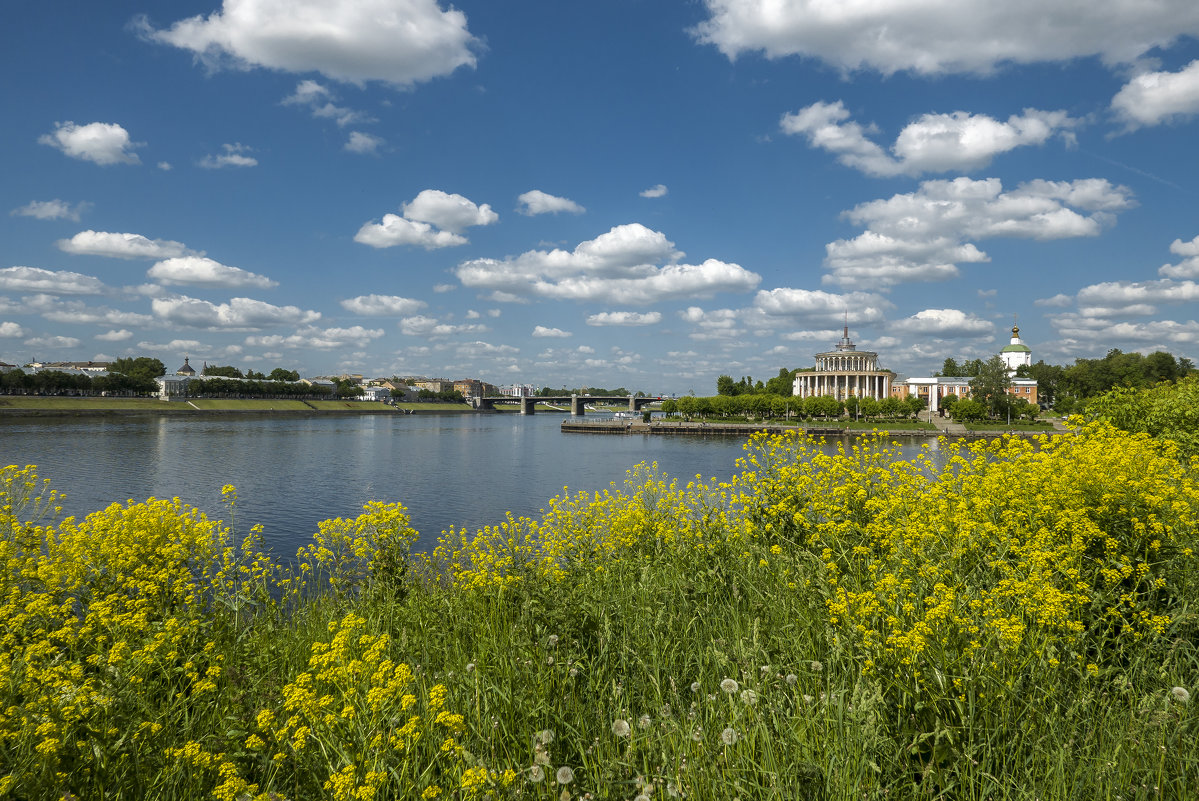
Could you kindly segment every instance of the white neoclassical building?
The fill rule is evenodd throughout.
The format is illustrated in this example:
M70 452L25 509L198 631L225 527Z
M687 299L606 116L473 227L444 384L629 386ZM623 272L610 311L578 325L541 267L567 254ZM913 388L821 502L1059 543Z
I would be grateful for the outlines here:
M1005 365L1010 376L1014 374L1020 365L1031 366L1031 350L1019 336L1019 327L1013 325L1010 343L1002 348L999 355Z
M841 401L852 397L867 397L880 400L889 397L895 373L878 368L878 356L876 352L858 351L848 335L848 325L843 330L843 337L833 351L816 354L815 371L802 371L796 374L793 384L793 395L801 397L816 396L831 396Z

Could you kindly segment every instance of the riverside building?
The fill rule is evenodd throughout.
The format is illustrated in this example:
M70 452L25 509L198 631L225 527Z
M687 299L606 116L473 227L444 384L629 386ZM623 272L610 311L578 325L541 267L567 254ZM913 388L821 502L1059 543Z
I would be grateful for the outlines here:
M793 395L801 397L816 396L830 396L842 401L851 397L883 399L890 395L895 373L878 368L878 356L876 352L859 351L849 337L847 324L842 337L835 350L816 354L816 365L814 371L802 371L796 374L793 384Z
M940 412L942 399L949 395L953 395L960 399L971 397L970 377L950 376L911 377L901 382L896 382L892 390L892 396L901 399L915 395L925 400L929 411L935 413ZM1018 326L1013 326L1009 344L1003 347L999 354L1007 369L1010 383L1007 394L1038 405L1037 380L1013 377L1017 368L1022 365L1031 365L1031 349L1020 339Z

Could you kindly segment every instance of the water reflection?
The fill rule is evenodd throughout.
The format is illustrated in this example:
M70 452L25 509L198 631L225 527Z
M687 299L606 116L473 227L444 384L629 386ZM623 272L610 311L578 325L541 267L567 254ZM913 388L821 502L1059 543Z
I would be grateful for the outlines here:
M743 440L719 438L561 434L561 415L492 414L282 418L178 417L12 420L0 420L0 464L38 464L40 475L67 494L66 512L80 517L115 500L179 497L213 517L231 519L219 490L229 482L239 489L235 525L240 534L254 523L263 523L268 545L278 554L293 554L327 517L356 515L368 500L399 501L407 506L425 549L449 526L476 528L501 521L505 512L533 516L564 489L597 491L624 479L625 471L638 462L658 462L661 471L684 482L696 477L730 479L743 452ZM904 445L902 451L911 454L919 445Z

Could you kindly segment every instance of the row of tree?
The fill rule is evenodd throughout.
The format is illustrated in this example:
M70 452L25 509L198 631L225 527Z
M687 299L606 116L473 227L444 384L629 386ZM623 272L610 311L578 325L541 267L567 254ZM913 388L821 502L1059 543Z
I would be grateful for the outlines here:
M158 387L153 380L114 373L105 376L93 376L46 370L28 373L18 369L0 373L0 393L15 395L105 395L134 396L154 393Z
M699 417L752 417L760 419L784 418L835 419L846 415L864 418L913 418L927 406L923 400L915 396L902 400L895 398L876 399L854 397L842 402L830 396L815 396L801 397L760 392L746 394L703 397L688 396L662 401L662 411L667 414L679 414L686 418Z
M1070 413L1081 408L1085 401L1117 387L1149 388L1163 382L1176 382L1195 369L1191 359L1176 357L1169 353L1160 351L1145 355L1112 349L1101 359L1079 359L1069 366L1047 364L1042 360L1032 365L1023 365L1016 369L1016 377L1031 378L1038 382L1038 400L1062 413ZM959 361L948 357L937 375L975 378L986 374L988 362L978 359Z

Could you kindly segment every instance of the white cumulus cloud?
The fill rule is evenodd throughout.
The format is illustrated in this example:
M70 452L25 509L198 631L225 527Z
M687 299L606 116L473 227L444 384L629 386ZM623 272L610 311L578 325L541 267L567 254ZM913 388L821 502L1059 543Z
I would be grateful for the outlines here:
M90 209L92 204L85 202L78 203L73 206L69 203L59 199L54 199L49 201L32 201L24 206L11 211L9 215L31 217L42 220L66 219L78 222L82 213Z
M550 251L534 250L509 259L480 259L464 262L455 271L463 286L490 291L496 300L512 301L533 297L645 305L669 298L707 296L720 292L752 291L760 281L760 276L737 265L710 259L698 265L670 263L684 256L662 233L635 223L615 227L592 240L582 242L571 251L557 249Z
M148 270L147 276L164 285L183 285L214 288L241 288L245 287L270 288L277 287L279 283L267 277L235 267L225 265L209 258L198 256L182 256L159 261Z
M770 59L796 55L818 59L842 71L868 69L887 74L903 71L929 75L949 73L989 73L1009 63L1023 64L1097 56L1108 65L1130 63L1157 47L1166 47L1183 35L1199 36L1199 6L1191 0L1163 0L1149 4L1136 0L1112 0L1102 3L1014 0L996 4L990 0L891 0L884 2L782 2L762 0L704 0L710 16L692 31L700 42L714 45L731 59L748 52L761 51Z
M359 85L374 80L405 86L449 74L461 66L474 66L474 38L467 29L465 13L455 9L443 10L435 0L357 0L351 3L333 3L323 0L224 0L221 10L206 16L189 17L159 31L143 18L137 22L145 37L194 52L211 67L225 65L243 69L258 67L297 73L318 72L330 79Z
M437 338L466 333L480 333L488 330L487 326L480 324L457 324L445 323L434 318L423 315L416 315L411 317L403 318L400 322L400 329L403 334L411 336L419 336L431 338Z
M63 251L76 255L88 255L128 259L163 259L191 255L203 255L189 249L182 243L170 240L152 240L139 234L103 232L87 230L78 233L68 240L59 240L56 244Z
M10 321L0 321L0 338L13 338L27 336L27 331L17 323Z
M340 305L348 311L365 316L400 316L411 315L428 305L424 301L400 296L371 294L341 300Z
M376 154L381 146L385 144L385 140L380 137L359 131L352 131L344 147L346 151L362 155L369 155Z
M668 188L662 184L658 184L654 186L641 191L639 195L645 198L659 198L665 196L668 192Z
M184 296L166 298L155 298L150 302L154 316L165 323L199 328L237 330L255 330L270 326L313 323L321 317L319 312L303 310L294 306L277 306L249 298L234 297L227 303L218 304Z
M830 272L822 280L848 287L885 287L905 282L946 280L958 276L957 264L985 262L990 258L969 240L1002 237L1045 240L1096 235L1114 220L1115 214L1134 205L1130 190L1101 179L1085 179L1071 182L1029 181L1006 193L998 178L924 181L917 191L861 204L843 215L867 230L853 239L827 243L825 263Z
M295 92L283 100L283 104L308 108L314 117L334 120L338 126L343 127L353 124L375 122L374 118L362 112L336 105L334 102L335 94L315 80L305 79L298 84Z
M252 149L240 143L224 144L222 147L223 153L206 156L197 163L205 169L220 169L228 167L251 167L259 165L257 159L247 155Z
M1069 132L1078 123L1064 111L1044 111L1030 108L1003 121L984 115L974 115L961 111L945 114L926 114L905 126L888 152L870 138L872 131L849 119L850 114L841 101L833 103L818 102L782 118L780 125L785 133L805 136L811 146L833 153L842 164L875 176L917 175L930 172L968 171L987 166L995 156L1022 146L1040 145L1056 134L1072 136Z
M500 219L488 204L477 205L463 196L426 188L411 201L401 205L403 215L385 214L381 223L370 222L363 224L353 239L379 249L400 245L411 245L431 249L462 245L469 241L460 232L468 227L489 225Z
M537 325L532 332L532 337L568 338L572 336L572 333L556 328Z
M427 189L422 191L411 201L402 205L402 210L405 218L429 223L449 232L458 233L468 227L489 225L498 221L499 217L488 204L477 205L461 195L448 193L440 190Z
M324 328L313 326L305 326L291 335L268 335L247 337L245 344L250 347L261 348L311 348L321 350L330 350L347 347L363 347L376 339L383 337L385 332L381 329L371 329L360 326Z
M585 212L585 208L568 198L551 195L540 190L531 190L518 196L518 212L528 216L550 213L555 214L562 212L577 214Z
M104 332L96 335L94 338L101 341L112 342L117 342L126 341L132 338L133 333L126 329L118 329Z
M657 324L661 321L662 316L660 312L638 313L627 311L618 311L616 312L606 312L589 315L586 319L586 324L593 326L641 326Z
M1199 113L1199 60L1195 60L1177 72L1145 72L1135 76L1115 95L1111 103L1112 110L1131 128L1157 125L1163 122L1183 119Z
M68 271L55 271L23 266L0 269L0 291L15 292L30 292L67 295L99 295L107 292L107 288L98 278Z
M853 292L840 294L814 290L781 287L768 290L760 290L755 297L753 307L760 313L772 318L784 317L810 324L835 324L845 319L851 324L873 323L883 321L887 309L892 308L892 304L880 295L864 292Z
M988 336L994 333L993 324L972 314L955 309L926 309L906 318L892 322L888 327L891 332L922 337L945 338L964 338Z
M68 156L106 166L116 164L139 164L141 159L132 150L145 144L132 142L129 134L120 124L96 122L78 126L72 121L55 123L55 131L40 136L37 142L57 148Z

